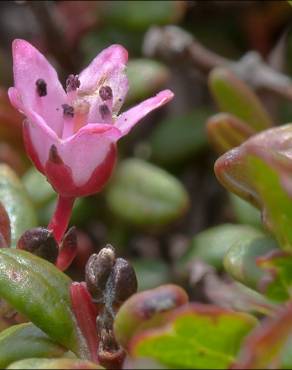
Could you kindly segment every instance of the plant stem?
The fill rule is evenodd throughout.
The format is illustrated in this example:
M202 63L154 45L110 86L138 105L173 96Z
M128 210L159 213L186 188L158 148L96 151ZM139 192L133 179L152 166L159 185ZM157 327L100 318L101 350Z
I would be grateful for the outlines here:
M60 243L68 226L70 219L75 198L73 197L63 197L59 195L56 208L52 218L48 226L48 229L52 231L57 242Z

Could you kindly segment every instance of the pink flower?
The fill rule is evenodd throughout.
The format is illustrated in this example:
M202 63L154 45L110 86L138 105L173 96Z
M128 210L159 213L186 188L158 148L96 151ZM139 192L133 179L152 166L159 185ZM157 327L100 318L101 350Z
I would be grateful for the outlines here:
M15 87L9 88L9 96L12 104L26 116L23 128L24 138L26 149L31 159L39 171L43 173L56 191L60 196L73 198L99 192L109 178L113 170L117 155L116 144L118 140L129 132L136 123L153 110L163 105L172 99L173 93L169 90L165 90L121 114L119 112L125 98L128 88L128 83L125 71L128 55L127 51L120 45L113 45L102 51L79 76L70 75L66 82L66 93L59 81L55 70L41 53L24 40L14 40L13 45L13 66Z

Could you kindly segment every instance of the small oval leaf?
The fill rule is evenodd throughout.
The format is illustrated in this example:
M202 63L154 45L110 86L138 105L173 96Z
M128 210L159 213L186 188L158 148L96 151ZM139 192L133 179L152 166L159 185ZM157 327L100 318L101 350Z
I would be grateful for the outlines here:
M82 360L65 358L57 359L49 359L31 358L12 363L7 369L105 369L98 365L88 361Z
M150 226L163 225L168 223L181 216L187 209L189 202L188 194L181 183L174 177L162 169L142 160L136 159L129 159L123 161L119 166L106 194L108 203L112 211L119 217L134 225Z
M259 131L269 128L272 124L270 117L254 92L242 81L233 73L228 69L224 67L217 67L212 70L209 76L209 87L213 96L222 112L227 112L232 114L249 124L252 129Z

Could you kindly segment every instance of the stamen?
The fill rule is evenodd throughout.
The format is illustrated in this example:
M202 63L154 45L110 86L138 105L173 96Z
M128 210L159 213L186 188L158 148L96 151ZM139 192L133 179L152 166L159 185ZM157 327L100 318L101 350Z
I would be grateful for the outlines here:
M63 104L62 107L63 108L63 112L64 116L71 117L71 118L74 117L74 108L71 106L67 104Z
M78 90L76 89L80 87L80 81L77 75L70 74L67 79L66 82L66 89L67 93L73 91Z
M109 109L107 105L105 104L103 104L99 106L99 112L101 116L102 119L104 120L110 116L111 114Z
M42 97L47 95L47 86L46 82L42 79L38 79L35 84L36 84L36 90L39 97Z
M102 86L99 90L99 94L102 100L105 101L109 100L113 98L113 94L112 90L110 86Z

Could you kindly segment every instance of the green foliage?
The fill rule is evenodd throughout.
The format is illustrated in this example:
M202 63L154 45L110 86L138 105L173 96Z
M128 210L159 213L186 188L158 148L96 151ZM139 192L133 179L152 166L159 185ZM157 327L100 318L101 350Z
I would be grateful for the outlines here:
M224 266L226 270L232 277L250 287L257 289L259 289L260 283L265 274L257 265L256 261L258 257L261 257L272 251L278 251L277 244L274 239L263 235L253 235L243 238L238 238L233 244L225 256L224 261Z
M188 114L166 119L160 122L153 132L149 139L152 159L164 165L183 163L186 160L194 156L207 146L207 140L205 122L210 112L207 110L197 109Z
M209 87L212 94L221 111L230 113L244 121L254 130L259 131L269 128L272 124L269 116L265 109L256 95L249 87L227 68L221 67L217 67L212 70L209 76Z
M7 212L10 220L11 232L11 246L15 248L17 241L24 231L37 225L36 214L32 203L23 185L18 177L11 168L4 164L0 164L0 200Z
M10 365L7 369L105 369L98 365L91 362L82 360L74 359L48 359L32 358L29 359L18 361Z
M247 224L251 225L255 227L262 228L262 224L260 211L252 205L246 201L242 199L236 195L232 193L229 193L229 197L234 214L238 222L243 224Z
M5 248L0 250L0 297L5 299L9 304L27 317L37 326L55 340L74 352L81 354L85 349L77 329L74 316L71 310L69 292L70 278L57 269L54 265L28 252L16 249L9 249Z
M239 349L243 339L255 325L256 321L253 317L246 314L237 313L212 306L196 304L191 304L179 310L170 317L167 325L159 329L145 331L132 339L130 350L130 355L134 357L144 357L153 359L165 366L169 368L194 369L226 369L232 364Z
M27 358L36 357L44 357L48 358L55 357L61 357L65 351L65 349L53 341L42 331L31 323L26 323L12 326L0 333L0 367L5 368L13 362Z
M188 195L182 184L174 177L162 169L142 160L136 159L128 159L120 163L106 193L108 204L113 213L122 219L134 225L147 226L157 226L166 224L180 217L187 209L189 202Z
M181 269L186 272L187 266L195 259L200 259L207 263L212 265L221 270L223 266L223 259L228 250L239 240L245 240L248 238L260 237L263 235L261 231L248 225L222 224L221 225L210 228L199 233L193 238L189 247L186 253L182 258L180 262L182 264Z

